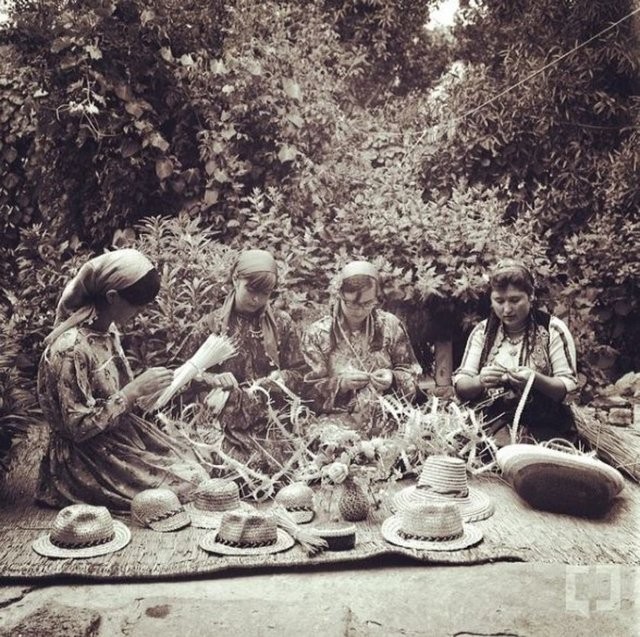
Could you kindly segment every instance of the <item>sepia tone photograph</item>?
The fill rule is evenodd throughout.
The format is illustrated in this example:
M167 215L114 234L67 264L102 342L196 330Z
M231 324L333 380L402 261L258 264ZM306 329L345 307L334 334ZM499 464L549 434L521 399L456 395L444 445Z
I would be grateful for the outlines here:
M640 4L637 0L0 0L0 637L148 637L223 636L418 637L638 635L640 597Z

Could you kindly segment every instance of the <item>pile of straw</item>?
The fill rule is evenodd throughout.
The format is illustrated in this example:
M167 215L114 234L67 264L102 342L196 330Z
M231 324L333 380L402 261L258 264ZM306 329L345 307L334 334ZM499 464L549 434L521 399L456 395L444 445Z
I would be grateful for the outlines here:
M573 407L572 411L577 430L580 436L600 458L627 475L636 482L640 483L640 430L632 427L618 427L599 421L587 410L583 408Z

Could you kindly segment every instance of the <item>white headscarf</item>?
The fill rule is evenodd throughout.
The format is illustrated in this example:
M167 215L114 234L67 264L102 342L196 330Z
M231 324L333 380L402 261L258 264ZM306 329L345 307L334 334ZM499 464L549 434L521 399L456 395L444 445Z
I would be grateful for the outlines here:
M128 248L113 251L94 258L83 265L75 276L65 287L57 306L54 328L44 341L47 345L55 340L61 333L82 322L93 319L96 315L95 302L106 294L108 290L122 290L135 283L153 269L154 265L138 250Z

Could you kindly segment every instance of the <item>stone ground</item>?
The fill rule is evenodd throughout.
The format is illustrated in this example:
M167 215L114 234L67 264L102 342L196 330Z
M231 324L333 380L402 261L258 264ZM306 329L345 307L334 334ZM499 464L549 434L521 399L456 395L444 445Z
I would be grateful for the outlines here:
M0 637L103 637L121 635L129 637L252 636L314 635L347 637L400 635L455 636L590 636L623 637L640 635L640 567L611 565L573 566L558 564L502 563L471 566L425 566L393 558L379 563L341 569L234 572L214 579L144 583L117 583L93 584L68 582L34 586L5 586L0 589Z

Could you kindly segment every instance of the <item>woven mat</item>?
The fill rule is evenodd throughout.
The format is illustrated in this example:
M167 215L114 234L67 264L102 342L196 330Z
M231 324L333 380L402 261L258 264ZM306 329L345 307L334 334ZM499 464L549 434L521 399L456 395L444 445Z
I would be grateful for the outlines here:
M199 539L207 530L188 527L174 533L159 533L136 526L127 519L132 532L132 542L118 553L81 560L49 559L38 555L31 548L31 542L49 528L57 512L36 507L29 502L6 504L0 512L0 577L4 580L35 580L64 576L93 580L152 580L215 574L237 569L309 567L377 560L383 556L406 556L426 564L475 564L498 561L554 562L576 564L612 563L640 565L640 487L629 481L605 518L594 520L534 511L522 502L506 484L494 477L473 480L470 485L483 491L495 500L496 512L490 519L476 523L484 531L484 540L477 547L455 552L434 552L405 549L386 543L380 534L380 523L390 514L386 506L371 515L369 520L357 524L357 547L350 552L326 552L310 559L297 545L285 553L253 557L221 557L206 552L198 547ZM403 480L401 488L411 484Z

